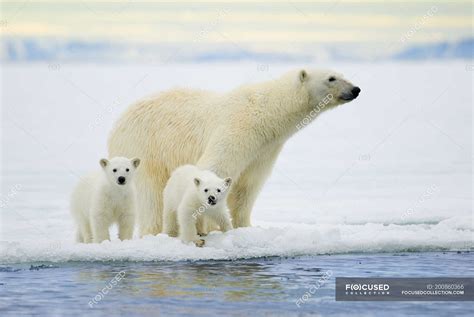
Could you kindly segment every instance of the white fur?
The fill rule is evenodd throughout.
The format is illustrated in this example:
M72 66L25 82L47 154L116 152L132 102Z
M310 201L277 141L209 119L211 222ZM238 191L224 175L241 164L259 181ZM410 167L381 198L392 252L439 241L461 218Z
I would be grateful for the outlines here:
M77 228L76 238L77 242L90 243L99 243L105 240L110 240L109 232L109 228L112 224L117 223L119 228L119 238L122 240L132 238L134 229L135 219L135 199L136 194L133 179L134 173L140 162L139 158L131 160L123 157L115 157L109 161L105 159L101 159L100 163L103 169L101 172L92 173L81 180L73 192L71 199L71 212L76 222ZM125 183L122 185L118 183L119 177L125 177Z
M179 232L180 239L186 242L194 242L199 243L198 233L204 234L207 226L207 221L210 220L217 224L224 233L232 228L232 226L226 203L227 193L231 182L230 178L222 179L212 172L201 170L195 166L191 165L185 165L176 169L172 174L165 187L163 194L164 207L163 210L163 232L171 236L177 236ZM215 204L211 205L208 199L212 197L216 198L214 199Z
M137 181L139 200L139 222L141 235L161 233L162 209L162 193L171 172L179 166L190 163L195 164L202 169L214 171L219 177L230 176L235 181L228 198L234 227L250 226L250 218L252 207L261 188L271 172L273 165L285 142L291 136L301 127L301 122L310 115L310 121L323 112L347 101L339 98L349 93L354 86L332 71L292 71L279 79L257 84L246 85L224 94L184 89L175 89L141 101L129 108L117 123L109 138L109 155L138 156L144 158L144 167L138 172ZM321 102L329 94L334 95L329 103L319 106ZM329 82L329 76L335 76L337 80Z

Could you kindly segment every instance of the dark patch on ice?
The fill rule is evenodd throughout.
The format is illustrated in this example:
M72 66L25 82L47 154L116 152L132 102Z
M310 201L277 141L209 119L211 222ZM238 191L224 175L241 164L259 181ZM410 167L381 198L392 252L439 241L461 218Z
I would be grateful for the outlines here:
M447 219L445 218L437 218L439 219L427 220L414 221L404 222L396 222L398 221L392 222L384 222L383 224L384 226L395 225L401 226L420 225L437 225L442 221Z
M17 272L21 270L22 269L17 269L10 267L0 267L0 272Z
M34 266L36 265L31 265L29 269L31 272L31 270L35 270L37 271L41 269L57 268L57 266L50 265L46 265L42 264L43 265Z
M295 268L295 270L309 272L321 272L321 268L307 268L297 267L299 268Z

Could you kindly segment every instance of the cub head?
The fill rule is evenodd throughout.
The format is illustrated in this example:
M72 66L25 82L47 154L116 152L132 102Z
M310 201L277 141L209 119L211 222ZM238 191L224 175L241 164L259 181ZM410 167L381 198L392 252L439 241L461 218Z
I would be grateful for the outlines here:
M341 74L328 70L316 70L312 71L300 70L298 73L298 81L307 91L311 107L330 108L353 100L358 97L361 90L360 88L354 85L344 78Z
M136 169L140 163L140 158L129 159L124 157L115 157L109 160L104 158L100 160L100 164L109 182L118 186L125 186L131 183Z
M207 172L207 171L194 178L194 183L200 200L203 204L208 205L212 207L217 205L223 202L225 203L227 194L229 192L229 188L232 182L232 178L228 177L224 179L220 178L212 172Z

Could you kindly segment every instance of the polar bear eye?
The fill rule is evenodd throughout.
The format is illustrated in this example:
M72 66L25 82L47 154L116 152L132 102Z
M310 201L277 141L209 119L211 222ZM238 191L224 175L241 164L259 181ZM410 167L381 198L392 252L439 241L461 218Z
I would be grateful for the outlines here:
M117 169L113 169L114 174L116 171L117 173Z
M128 169L127 167L126 172L129 172L129 168Z
M208 190L209 189L204 189L204 193L205 191L207 194Z
M217 189L217 192L220 193L222 191L219 189Z
M332 76L330 77L329 77L328 81L331 82L335 81L337 79L333 76Z

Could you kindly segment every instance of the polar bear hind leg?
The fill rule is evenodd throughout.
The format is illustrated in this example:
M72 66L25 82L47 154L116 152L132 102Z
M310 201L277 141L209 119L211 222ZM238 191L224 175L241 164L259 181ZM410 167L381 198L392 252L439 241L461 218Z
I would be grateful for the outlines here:
M76 236L76 242L81 243L92 243L92 233L89 221L90 220L83 217L82 216L77 225Z
M164 233L171 237L177 237L179 232L178 225L177 214L176 210L173 210L169 207L165 205L163 209L163 233Z
M84 243L84 239L82 235L81 230L78 228L76 231L76 242L79 243Z
M156 235L160 233L162 229L162 205L163 197L162 193L166 183L166 179L164 182L155 179L151 179L146 175L140 174L138 179L136 180L137 198L136 202L137 206L136 211L138 216L138 220L140 237L148 235Z
M84 241L84 243L92 243L93 241L92 236L92 232L90 226L91 225L86 225L88 226L85 226L82 232L82 236Z

